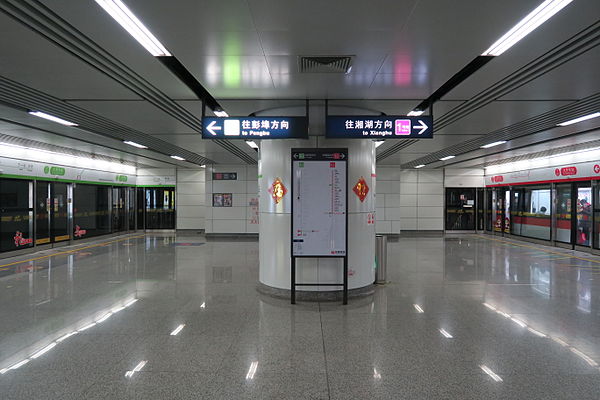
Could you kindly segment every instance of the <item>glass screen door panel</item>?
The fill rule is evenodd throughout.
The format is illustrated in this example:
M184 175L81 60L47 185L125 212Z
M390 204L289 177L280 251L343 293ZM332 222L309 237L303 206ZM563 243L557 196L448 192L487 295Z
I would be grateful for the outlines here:
M37 181L36 184L36 195L35 199L36 205L35 209L36 215L36 223L35 227L36 233L36 245L46 244L51 242L50 229L50 213L51 209L50 186L49 182Z
M577 197L576 220L576 244L582 246L591 246L592 219L591 186L578 186L576 189Z
M54 242L58 242L68 240L70 239L70 234L68 226L68 206L67 183L57 182L51 182L51 235Z
M572 198L571 200L572 192L572 184L558 184L556 187L556 198L555 225L554 227L555 231L554 240L565 243L572 244L572 239L571 233L572 231Z
M446 230L475 230L475 212L476 208L475 201L475 189L471 188L446 188Z
M594 192L594 196L593 200L594 204L594 223L595 227L594 231L593 248L600 249L600 181L596 181L593 192Z

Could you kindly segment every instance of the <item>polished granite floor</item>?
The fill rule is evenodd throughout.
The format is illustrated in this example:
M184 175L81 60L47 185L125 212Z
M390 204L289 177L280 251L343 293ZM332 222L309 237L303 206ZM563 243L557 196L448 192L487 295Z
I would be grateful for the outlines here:
M304 303L292 306L286 301L266 297L255 291L258 274L258 243L254 241L206 241L200 236L134 236L90 245L22 257L36 260L9 264L10 260L0 260L0 399L503 399L600 399L600 257L481 235L405 238L389 244L388 284L377 288L374 296L351 300L347 307L337 303Z

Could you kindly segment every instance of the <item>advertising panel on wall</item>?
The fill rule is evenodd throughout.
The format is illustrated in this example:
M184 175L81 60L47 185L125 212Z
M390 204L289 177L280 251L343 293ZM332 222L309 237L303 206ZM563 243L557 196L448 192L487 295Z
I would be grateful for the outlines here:
M588 180L600 180L600 161L589 162L526 170L485 175L485 185L488 187L497 187L521 184L532 184L555 183Z

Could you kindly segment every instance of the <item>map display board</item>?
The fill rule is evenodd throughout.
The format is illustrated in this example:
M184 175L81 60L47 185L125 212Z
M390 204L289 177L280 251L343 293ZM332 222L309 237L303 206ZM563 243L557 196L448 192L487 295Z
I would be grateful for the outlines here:
M347 149L320 148L316 149L292 149L292 257L345 257L347 253L347 169L348 153Z

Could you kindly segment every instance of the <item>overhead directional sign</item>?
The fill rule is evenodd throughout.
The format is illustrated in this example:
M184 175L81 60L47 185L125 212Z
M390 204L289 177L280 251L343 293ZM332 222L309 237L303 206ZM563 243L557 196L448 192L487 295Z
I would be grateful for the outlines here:
M248 140L265 139L308 139L308 126L306 117L230 117L226 118L206 117L203 120L202 138L207 139L244 139Z
M354 138L358 139L362 138L381 139L424 139L433 138L433 118L430 116L379 116L375 117L371 116L328 116L326 124L326 138Z

